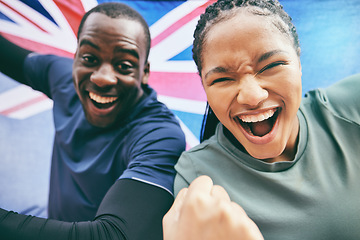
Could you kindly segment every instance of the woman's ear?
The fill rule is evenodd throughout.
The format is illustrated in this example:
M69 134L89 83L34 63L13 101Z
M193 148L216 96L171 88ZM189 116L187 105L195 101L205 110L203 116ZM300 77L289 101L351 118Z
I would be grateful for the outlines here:
M296 54L300 57L301 53L301 48L299 46L296 50Z
M302 68L300 54L301 56L301 50L299 46L296 50L296 52L298 56L299 64L299 68L302 75Z

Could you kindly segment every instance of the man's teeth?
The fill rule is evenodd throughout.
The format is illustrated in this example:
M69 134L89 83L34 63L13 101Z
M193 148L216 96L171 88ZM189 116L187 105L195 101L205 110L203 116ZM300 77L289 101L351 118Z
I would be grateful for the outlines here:
M92 92L89 92L89 98L98 103L104 104L109 103L116 101L118 97L104 97L96 94Z
M259 122L267 119L273 116L276 111L275 109L272 109L265 112L254 115L241 115L239 118L244 122Z

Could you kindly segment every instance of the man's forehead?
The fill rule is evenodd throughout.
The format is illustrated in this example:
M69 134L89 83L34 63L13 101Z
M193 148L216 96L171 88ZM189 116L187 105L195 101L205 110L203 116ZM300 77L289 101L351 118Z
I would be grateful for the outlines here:
M107 16L106 14L100 13L92 13L88 17L84 23L83 28L80 34L85 31L97 28L101 30L107 30L116 32L120 33L123 32L129 34L134 37L139 37L144 41L146 40L145 35L145 30L143 25L136 19L130 18L126 16L120 16L115 18Z

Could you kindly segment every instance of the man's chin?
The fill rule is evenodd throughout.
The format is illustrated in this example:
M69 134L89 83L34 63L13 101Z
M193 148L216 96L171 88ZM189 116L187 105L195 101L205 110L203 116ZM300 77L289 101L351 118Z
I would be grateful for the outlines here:
M87 120L92 126L100 128L110 128L114 126L115 124L115 120L106 118L92 117L87 117Z

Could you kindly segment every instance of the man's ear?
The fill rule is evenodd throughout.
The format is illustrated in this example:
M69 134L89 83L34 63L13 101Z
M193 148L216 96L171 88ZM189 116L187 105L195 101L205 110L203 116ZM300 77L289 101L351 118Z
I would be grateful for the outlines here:
M144 74L141 82L143 83L141 84L148 84L148 80L150 72L150 64L151 63L147 62L144 67Z

